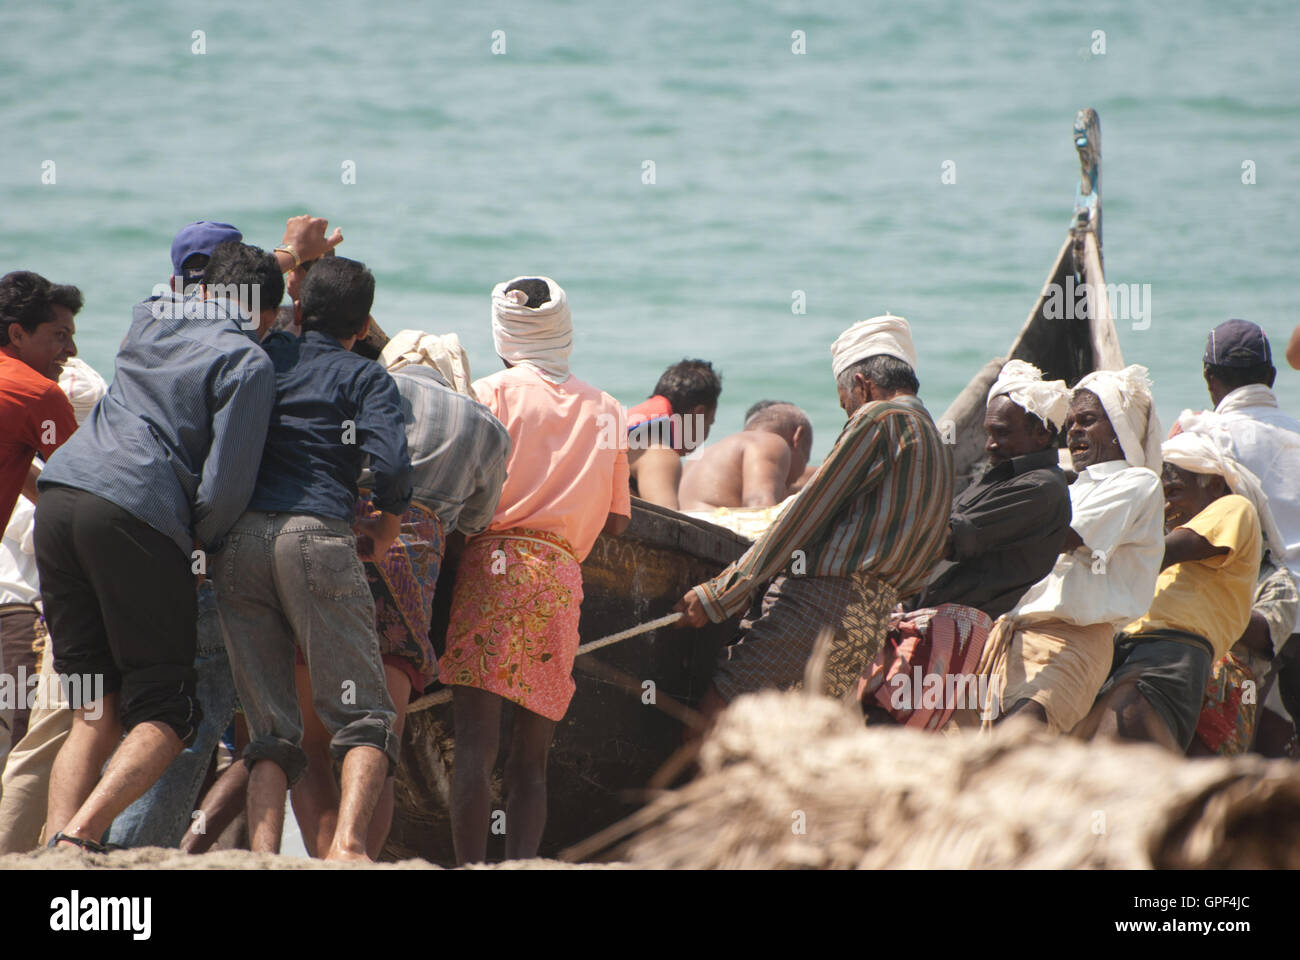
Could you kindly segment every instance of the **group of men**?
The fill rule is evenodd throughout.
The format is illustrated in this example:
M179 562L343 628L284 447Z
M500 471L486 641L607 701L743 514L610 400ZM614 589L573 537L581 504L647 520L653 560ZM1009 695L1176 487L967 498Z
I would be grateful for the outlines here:
M950 450L918 396L917 357L908 321L890 314L855 323L832 344L832 375L847 422L823 463L811 466L812 423L795 404L762 400L747 411L743 430L698 453L715 417L722 379L708 362L687 359L665 371L650 399L628 410L569 371L573 332L566 293L549 277L517 277L492 291L493 343L506 369L474 382L457 338L406 330L389 340L373 328L374 278L362 263L339 256L324 219L292 217L273 254L247 244L232 225L198 221L173 240L171 284L136 305L109 385L74 357L79 291L22 271L0 277L0 514L9 524L0 558L0 671L60 680L60 693L0 713L0 803L0 852L28 849L40 838L97 852L109 845L188 844L246 808L252 849L278 851L288 790L310 853L342 860L377 857L387 835L406 706L436 680L453 687L458 744L451 820L459 860L483 859L502 703L517 705L507 774L510 857L535 855L545 820L546 752L572 697L582 562L598 535L626 527L632 492L670 508L782 507L745 555L676 604L686 627L741 618L701 707L711 715L745 692L817 681L823 693L859 703L870 721L962 730L1021 713L1057 732L1154 740L1179 751L1233 753L1251 746L1270 689L1293 716L1298 703L1295 631L1300 550L1300 424L1278 410L1270 345L1259 326L1233 319L1211 331L1202 366L1215 410L1185 414L1167 440L1157 420L1145 368L1093 372L1070 388L1013 359L991 386L984 423L988 469L965 489L956 489ZM990 679L993 695L976 704L899 691L918 669L925 677ZM446 639L432 636L435 587L452 593ZM615 416L628 427L612 447L596 438L600 420ZM223 741L243 756L217 777L213 759Z
M981 728L1019 713L1057 733L1153 741L1190 753L1241 753L1264 734L1261 709L1267 700L1284 716L1300 707L1296 658L1297 563L1300 559L1300 423L1282 413L1271 388L1276 374L1267 337L1256 324L1231 319L1210 332L1202 367L1214 410L1184 413L1167 439L1158 420L1145 367L1094 371L1070 388L1019 359L1005 363L988 393L985 418L987 469L954 497L951 455L917 396L916 353L906 321L888 315L854 324L832 347L834 376L847 423L826 459L743 556L715 578L690 590L676 605L688 627L744 615L737 638L725 649L704 705L711 714L742 693L765 687L792 688L816 674L826 694L858 699L870 722L893 722L930 730ZM742 466L729 467L731 500L750 484ZM1279 755L1295 735L1289 724L1282 742L1273 737L1267 750ZM707 456L682 479L683 500L694 470L704 470ZM731 456L718 443L715 463ZM1061 438L1070 458L1062 470Z

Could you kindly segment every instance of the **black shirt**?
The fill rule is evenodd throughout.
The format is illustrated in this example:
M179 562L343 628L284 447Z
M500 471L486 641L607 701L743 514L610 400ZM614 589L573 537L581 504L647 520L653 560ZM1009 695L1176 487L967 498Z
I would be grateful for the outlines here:
M994 619L1012 609L1029 587L1049 574L1064 546L1072 515L1066 479L1059 466L1056 448L1017 457L992 467L954 499L950 521L953 565L919 594L914 607L934 607L946 602L979 608Z

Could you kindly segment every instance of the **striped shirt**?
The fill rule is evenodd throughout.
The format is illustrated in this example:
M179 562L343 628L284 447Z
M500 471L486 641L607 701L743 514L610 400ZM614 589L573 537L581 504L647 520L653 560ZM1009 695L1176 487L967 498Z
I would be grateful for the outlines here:
M446 532L456 530L468 536L483 532L492 520L506 475L506 463L510 448L509 434L488 408L476 400L450 388L438 372L427 366L409 365L390 374L400 393L408 450L412 467L413 499L437 514ZM369 469L363 474L360 485L370 489L373 479Z
M42 491L54 483L84 490L112 502L156 530L170 537L188 558L196 542L210 553L219 549L229 529L244 511L254 486L275 395L275 375L271 360L240 326L237 309L222 300L196 301L172 294L134 305L133 321L117 355L113 383L80 428L51 457L37 484Z
M758 587L788 567L791 575L845 577L863 571L893 586L901 596L918 591L942 554L947 533L953 492L951 456L919 398L903 394L890 401L865 403L847 422L831 452L804 489L745 554L715 578L695 588L708 615L716 623L743 612Z

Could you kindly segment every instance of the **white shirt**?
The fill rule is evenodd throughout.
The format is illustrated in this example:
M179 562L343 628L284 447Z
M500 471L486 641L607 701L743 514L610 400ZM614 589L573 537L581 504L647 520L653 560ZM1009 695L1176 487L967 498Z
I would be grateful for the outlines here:
M1029 589L1009 616L1021 622L1057 620L1081 626L1107 622L1118 628L1145 614L1151 604L1164 553L1164 496L1160 478L1149 469L1132 467L1125 461L1116 459L1085 468L1069 489L1072 511L1071 527L1085 543L1081 548L1061 555L1048 575Z
M25 497L20 495L0 542L0 604L31 604L39 601L38 572L34 554L33 535L35 506Z
M1257 476L1266 495L1276 524L1286 545L1285 560L1300 590L1300 422L1280 411L1273 390L1261 384L1243 386L1227 394L1216 408L1221 423L1228 430L1236 459Z

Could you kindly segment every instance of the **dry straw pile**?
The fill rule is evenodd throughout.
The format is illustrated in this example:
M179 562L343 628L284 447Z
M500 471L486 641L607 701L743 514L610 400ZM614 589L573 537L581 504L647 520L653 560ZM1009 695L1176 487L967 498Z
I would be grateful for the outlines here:
M1293 763L1256 758L1187 761L1154 746L1087 743L1045 735L1029 721L1007 721L989 737L970 735L947 737L892 728L864 728L860 717L838 702L801 693L766 692L737 699L707 738L699 755L700 775L684 788L658 796L649 806L571 854L590 857L599 848L612 858L648 868L991 868L1300 867L1300 775Z

